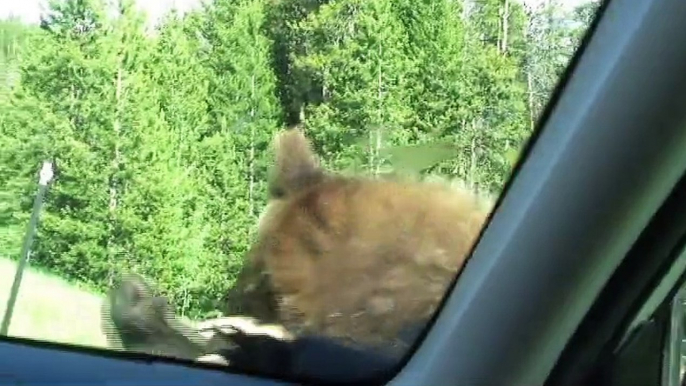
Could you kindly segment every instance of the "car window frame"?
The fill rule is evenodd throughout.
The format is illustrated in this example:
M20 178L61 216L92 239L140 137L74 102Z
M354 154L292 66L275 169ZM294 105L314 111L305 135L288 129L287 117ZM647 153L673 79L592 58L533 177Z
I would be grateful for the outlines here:
M603 15L547 120L539 137L492 218L446 305L447 312L441 313L426 340L404 370L409 373L434 375L411 380L416 383L444 380L454 384L543 384L566 344L608 280L685 170L682 102L684 79L677 68L686 63L686 52L664 43L677 35L677 18L686 15L684 3L667 0L637 2L614 0L605 5ZM529 320L543 319L542 323L530 324Z

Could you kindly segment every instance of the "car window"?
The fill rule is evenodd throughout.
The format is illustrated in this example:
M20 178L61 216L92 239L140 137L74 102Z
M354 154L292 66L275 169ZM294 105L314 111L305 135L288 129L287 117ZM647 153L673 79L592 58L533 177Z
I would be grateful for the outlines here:
M0 144L0 244L2 335L176 358L279 376L299 375L335 381L355 381L389 371L410 352L464 265L550 96L595 14L597 0L451 0L419 3L402 0L309 0L174 2L176 8L142 1L60 0L41 10L37 0L26 0L21 4L0 6Z
M682 286L675 295L671 302L671 322L669 331L665 343L664 364L663 366L664 370L663 385L681 385L684 381L684 373L686 369L686 336L684 333L686 330L686 296L685 287Z
M626 384L640 374L651 374L656 377L652 383L656 381L663 385L682 385L686 368L686 286L682 281L686 258L681 244L673 250L674 262L663 274L655 286L651 286L649 294L641 303L640 307L622 337L619 343L612 351L612 359L599 362L604 371L611 372L618 378L617 384ZM663 218L674 219L667 209ZM680 196L674 195L672 202L681 201ZM647 375L643 380L648 381L652 375ZM671 209L670 205L664 208Z

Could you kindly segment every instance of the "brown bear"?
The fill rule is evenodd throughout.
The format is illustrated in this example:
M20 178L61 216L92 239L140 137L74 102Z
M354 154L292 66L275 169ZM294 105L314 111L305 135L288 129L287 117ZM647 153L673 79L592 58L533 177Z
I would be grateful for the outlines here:
M290 129L278 134L274 139L275 160L269 180L269 201L259 223L256 241L248 253L243 271L228 296L229 314L247 314L267 323L281 323L294 334L313 334L338 338L361 344L406 347L411 344L435 311L451 282L462 267L490 212L490 202L469 190L444 183L395 178L371 178L330 173L321 167L308 140L299 129Z
M191 327L184 324L177 318L172 307L163 296L154 296L152 287L140 276L136 274L127 274L114 284L110 289L101 309L101 318L102 328L110 347L133 352L139 352L192 360L214 351L207 351L208 340Z
M397 359L383 352L342 344L331 338L316 336L302 336L294 338L279 326L256 324L256 320L243 317L228 317L205 321L194 326L188 325L178 319L164 297L154 296L151 286L139 275L129 274L112 287L102 309L102 318L104 330L111 345L127 351L166 356L217 365L230 365L233 369L292 379L325 380L358 384L371 376L383 376L391 371Z

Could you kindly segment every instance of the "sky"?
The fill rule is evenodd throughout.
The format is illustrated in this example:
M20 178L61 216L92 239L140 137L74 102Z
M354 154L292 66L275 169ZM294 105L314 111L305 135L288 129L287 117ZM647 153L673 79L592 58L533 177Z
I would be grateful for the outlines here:
M0 0L0 20L12 15L20 17L23 21L33 23L39 22L41 8L47 5L47 0ZM174 7L181 11L193 8L200 4L200 0L135 0L137 6L145 11L150 19L156 20L168 10Z
M11 15L17 16L26 22L38 23L42 4L47 4L47 0L0 0L0 19L4 19ZM200 0L136 0L137 6L147 12L150 21L156 20L168 10L176 7L178 10L183 11L194 8L200 4ZM588 0L558 0L566 6L572 7L585 2ZM522 0L526 3L535 4L545 0Z

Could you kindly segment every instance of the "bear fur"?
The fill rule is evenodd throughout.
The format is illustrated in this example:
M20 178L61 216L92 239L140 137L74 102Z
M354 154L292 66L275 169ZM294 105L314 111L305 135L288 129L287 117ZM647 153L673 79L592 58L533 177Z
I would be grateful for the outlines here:
M326 171L321 167L309 141L299 129L289 129L278 134L274 139L275 160L269 180L269 200L259 222L256 240L247 255L245 265L228 297L230 314L248 314L265 323L279 323L294 334L316 334L368 345L379 344L405 348L413 342L437 309L449 286L463 266L489 215L491 202L463 187L438 181L422 181L398 178L373 178L342 175Z

